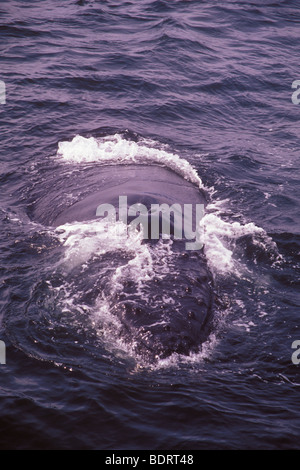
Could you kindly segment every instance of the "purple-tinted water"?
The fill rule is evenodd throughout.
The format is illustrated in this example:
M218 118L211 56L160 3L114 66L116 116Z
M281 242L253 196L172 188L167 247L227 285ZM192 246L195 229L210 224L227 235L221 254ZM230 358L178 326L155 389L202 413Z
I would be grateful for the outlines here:
M0 223L0 339L6 344L6 364L0 364L0 424L2 449L166 449L179 451L203 449L299 449L299 366L292 361L292 343L299 338L299 112L295 81L300 80L298 63L300 12L299 1L210 2L151 0L118 2L110 1L57 1L29 2L12 0L1 4L1 85L5 84L5 104L1 94ZM111 245L102 246L86 227L55 236L47 226L32 224L32 206L41 199L50 213L57 210L56 202L72 201L102 162L109 142L111 160L127 162L128 157L140 155L148 161L157 158L162 165L176 165L188 179L191 173L186 161L196 170L207 191L210 207L206 222L206 253L218 293L214 329L202 352L187 358L176 356L155 366L145 365L114 337L109 288L97 283L97 308L86 295L107 272L119 273L120 249ZM148 275L149 259L166 274L173 261L167 246L151 255L135 240L122 253L122 262L134 264L133 281ZM180 297L184 283L179 274L165 303ZM75 158L65 145L59 154L60 142L72 142L77 134L81 147ZM95 270L92 253L101 258L101 277ZM145 306L157 295L157 290L148 291ZM99 139L94 155L90 149L92 138Z

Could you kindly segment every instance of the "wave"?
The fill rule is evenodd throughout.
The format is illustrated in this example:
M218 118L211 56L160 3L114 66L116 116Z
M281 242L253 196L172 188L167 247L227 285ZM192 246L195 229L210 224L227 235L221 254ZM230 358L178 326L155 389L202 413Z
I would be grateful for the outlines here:
M57 156L60 160L69 163L79 163L88 162L124 164L136 163L135 164L156 163L164 165L174 171L201 188L203 187L202 181L197 172L190 164L187 160L181 158L177 155L162 148L157 147L157 143L149 139L142 139L137 142L126 139L119 134L115 134L100 138L91 137L87 138L79 135L77 135L70 141L59 142Z

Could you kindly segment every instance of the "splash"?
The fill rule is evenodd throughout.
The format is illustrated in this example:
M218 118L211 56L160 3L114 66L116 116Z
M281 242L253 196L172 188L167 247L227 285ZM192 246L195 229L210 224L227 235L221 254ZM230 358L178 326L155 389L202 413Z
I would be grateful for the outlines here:
M114 289L121 287L120 283L120 279L134 279L137 284L141 284L152 279L154 275L158 274L156 269L154 273L154 262L159 262L159 271L162 277L167 271L167 257L171 255L171 250L172 240L162 240L152 248L147 244L143 243L143 233L137 230L133 231L129 231L127 237L118 237L119 233L125 229L124 224L120 222L107 226L104 222L97 220L93 220L85 223L79 222L67 223L56 228L55 233L65 249L64 257L61 261L61 265L66 273L73 271L76 267L81 266L86 267L92 260L107 254L113 255L118 252L126 253L130 258L128 262L117 267L112 275Z
M75 136L72 141L59 142L57 156L66 163L73 163L94 162L110 164L112 163L119 164L128 164L132 163L139 164L152 163L161 164L173 170L184 178L201 187L203 187L202 181L197 172L188 161L179 157L178 155L158 148L154 142L148 139L142 139L138 142L136 142L124 139L121 135L117 134L100 138L91 137L87 138L79 135Z
M227 274L231 273L240 274L243 272L243 268L234 255L236 244L239 240L246 236L250 237L252 245L257 247L260 251L266 253L272 260L277 261L281 259L276 245L263 228L257 226L252 222L244 224L237 222L227 222L223 220L218 213L208 213L200 220L200 226L201 240L204 245L204 249L211 269L215 273ZM208 205L208 211L211 209Z

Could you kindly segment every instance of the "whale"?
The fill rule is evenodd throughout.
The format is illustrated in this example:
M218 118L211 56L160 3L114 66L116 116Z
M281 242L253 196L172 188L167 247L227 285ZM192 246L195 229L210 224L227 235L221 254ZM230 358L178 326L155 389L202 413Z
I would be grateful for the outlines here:
M50 188L43 197L39 197L31 209L31 214L34 219L45 225L57 228L70 224L80 222L87 224L91 221L103 221L106 217L107 223L117 223L122 216L127 226L142 231L144 235L142 243L154 249L158 243L172 242L172 255L166 275L153 277L146 281L142 292L138 290L134 282L125 279L120 290L110 296L110 313L117 318L121 326L118 334L126 344L130 344L134 353L145 360L152 362L177 354L186 356L200 351L203 344L207 339L212 327L214 296L213 277L208 266L203 247L191 237L196 234L198 222L197 213L198 208L205 212L207 200L204 190L172 169L158 163L144 164L107 164L88 169L88 174L76 186L73 179L73 187L78 189L71 201L67 198L63 199L63 193ZM169 217L168 234L163 229L165 217ZM184 225L189 224L188 236L184 231ZM160 207L172 209L164 214ZM184 208L188 209L188 217L184 213ZM156 260L158 267L163 260ZM67 192L67 181L64 186ZM175 208L179 209L177 215Z

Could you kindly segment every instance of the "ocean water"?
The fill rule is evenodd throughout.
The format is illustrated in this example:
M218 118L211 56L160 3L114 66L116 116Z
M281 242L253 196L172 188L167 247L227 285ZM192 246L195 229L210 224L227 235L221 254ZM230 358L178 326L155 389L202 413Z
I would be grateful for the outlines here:
M0 161L0 338L6 354L0 357L0 409L1 449L179 450L224 449L299 449L300 428L300 368L296 341L300 341L299 320L299 249L300 245L299 188L299 126L300 106L298 53L299 49L300 5L298 1L198 1L190 0L92 1L8 1L0 3L1 46L0 85L1 156ZM208 203L201 225L205 257L214 282L215 299L211 332L198 351L189 355L177 353L154 362L144 362L131 343L123 339L114 309L115 295L121 295L129 284L150 312L156 300L160 306L172 306L175 298L186 299L181 290L190 288L182 272L173 272L174 247L170 241L161 241L152 248L135 235L121 242L99 238L99 223L73 223L54 228L44 221L75 202L93 186L95 175L101 175L106 165L158 165L172 170L205 192ZM155 275L171 284L160 298L156 289L144 289ZM36 217L36 205L41 207L40 218Z

